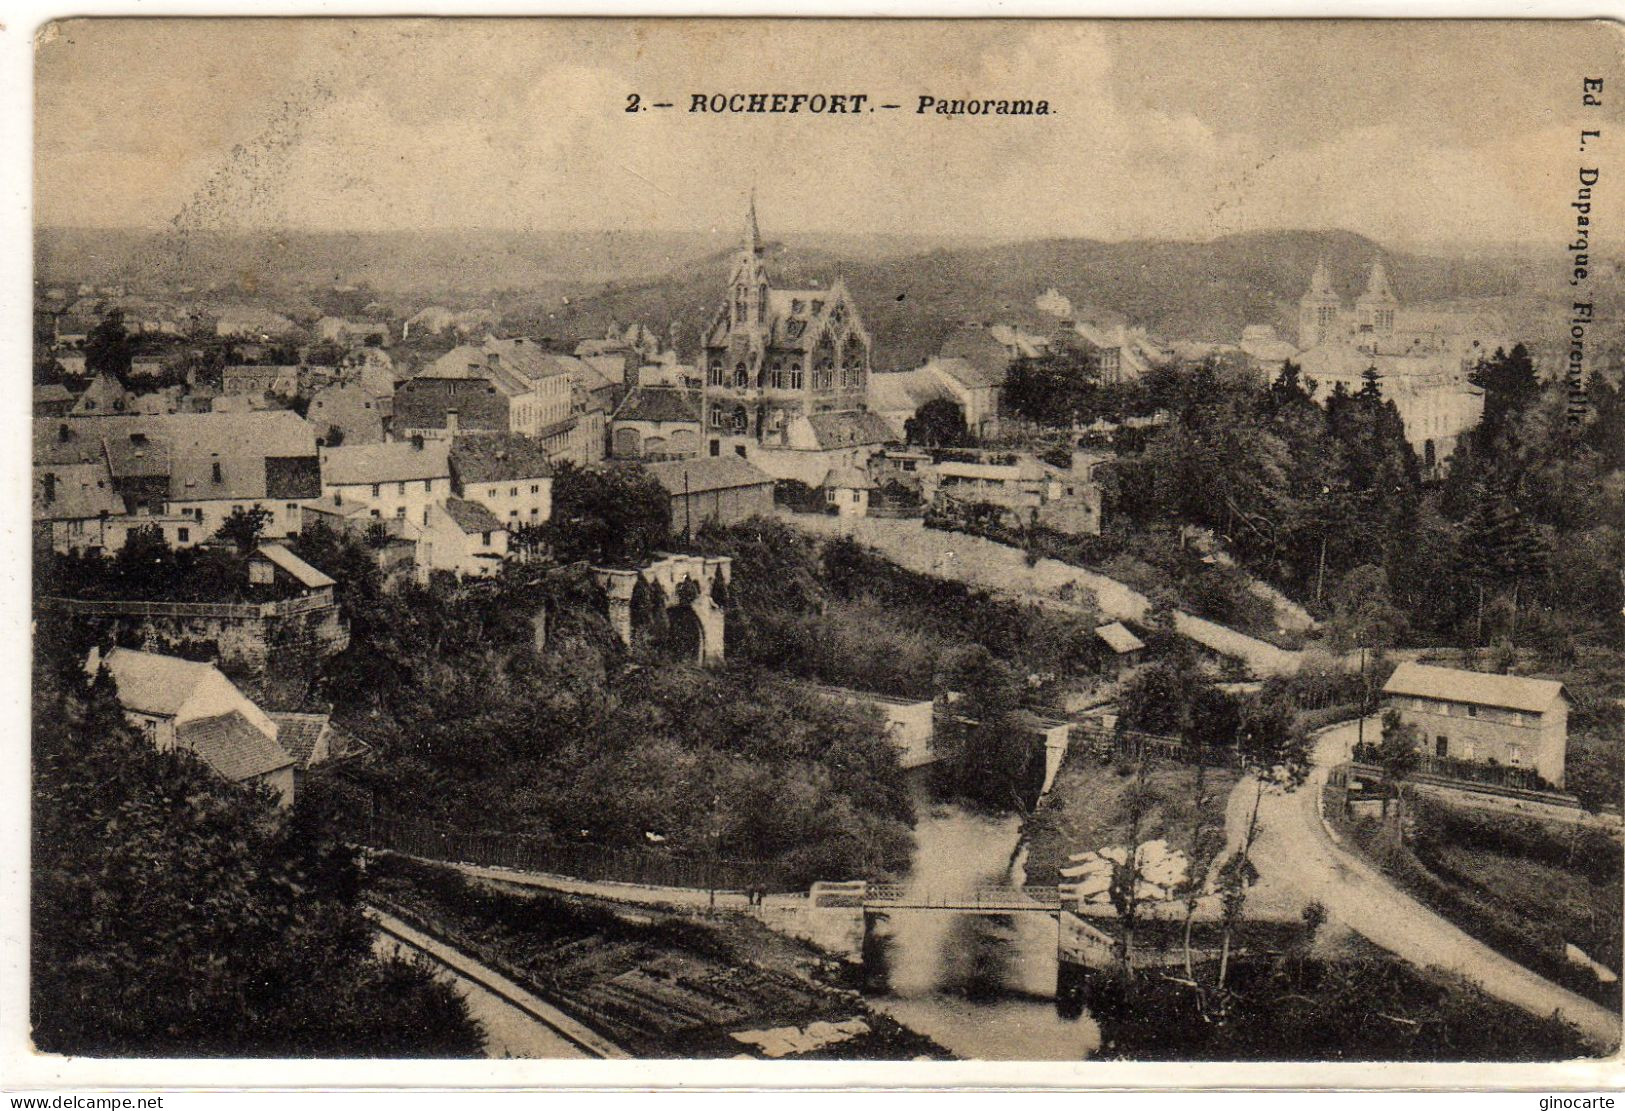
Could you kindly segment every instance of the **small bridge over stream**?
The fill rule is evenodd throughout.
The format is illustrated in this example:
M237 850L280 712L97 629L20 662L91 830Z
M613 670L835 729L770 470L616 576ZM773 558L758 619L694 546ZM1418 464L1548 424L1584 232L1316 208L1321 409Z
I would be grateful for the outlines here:
M872 913L913 910L946 912L960 914L1004 915L1015 913L1036 913L1054 916L1066 909L1078 909L1079 897L1075 885L1020 887L1005 885L984 885L962 890L938 892L915 890L898 883L855 881L831 882L824 881L813 884L809 892L809 906L814 909L850 908Z

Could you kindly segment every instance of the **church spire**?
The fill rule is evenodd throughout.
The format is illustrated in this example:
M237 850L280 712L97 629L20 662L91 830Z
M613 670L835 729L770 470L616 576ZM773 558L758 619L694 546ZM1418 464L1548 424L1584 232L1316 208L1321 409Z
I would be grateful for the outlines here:
M1379 300L1392 301L1396 299L1389 282L1383 262L1379 259L1373 264L1370 274L1368 285L1362 300Z
M758 255L762 254L762 248L757 218L755 190L753 186L750 193L745 226L743 244L743 252L747 255Z

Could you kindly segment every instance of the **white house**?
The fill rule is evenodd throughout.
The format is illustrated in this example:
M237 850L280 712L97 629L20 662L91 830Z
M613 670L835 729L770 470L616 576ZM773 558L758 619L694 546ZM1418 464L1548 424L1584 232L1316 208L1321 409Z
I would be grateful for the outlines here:
M276 793L284 807L293 804L297 759L279 744L277 723L246 697L214 665L115 647L102 659L94 649L85 667L92 675L104 663L118 688L118 698L128 721L162 752L181 747L194 752L220 776L233 783L263 783Z
M407 518L418 524L427 524L430 510L452 494L449 442L416 438L404 441L340 446L321 450L322 494L341 505L365 505L371 518Z

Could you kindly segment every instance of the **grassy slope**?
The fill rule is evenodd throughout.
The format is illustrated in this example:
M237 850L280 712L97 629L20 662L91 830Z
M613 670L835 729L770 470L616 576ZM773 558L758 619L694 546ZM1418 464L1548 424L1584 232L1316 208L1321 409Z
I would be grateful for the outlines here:
M1503 851L1487 846L1435 841L1419 852L1397 845L1390 826L1370 817L1351 822L1342 818L1329 796L1326 812L1363 854L1418 899L1470 935L1550 980L1617 1010L1620 1006L1619 985L1601 986L1591 974L1563 959L1564 942L1572 941L1609 966L1618 969L1620 957L1621 878L1617 873L1600 882L1584 873L1582 860L1572 867L1531 857L1510 843ZM1424 802L1421 820L1426 822L1451 808L1432 800ZM1553 830L1554 841L1563 841L1563 831Z

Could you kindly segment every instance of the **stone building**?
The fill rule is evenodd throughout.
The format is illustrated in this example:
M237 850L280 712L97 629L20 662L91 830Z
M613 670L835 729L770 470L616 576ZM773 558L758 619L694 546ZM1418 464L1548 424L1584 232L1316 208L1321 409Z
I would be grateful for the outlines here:
M765 264L753 198L749 207L742 246L730 276L727 301L715 315L703 338L705 434L709 456L732 453L751 460L758 451L784 448L787 431L794 418L823 412L860 410L864 407L871 364L871 341L844 283L838 279L830 288L773 289Z
M1402 721L1416 727L1422 736L1422 752L1429 757L1531 769L1556 788L1564 784L1569 698L1561 682L1508 675L1491 674L1405 662L1398 667L1383 688L1388 707L1398 712Z

